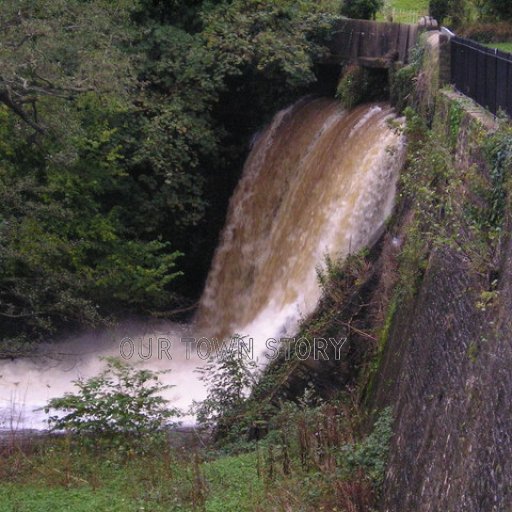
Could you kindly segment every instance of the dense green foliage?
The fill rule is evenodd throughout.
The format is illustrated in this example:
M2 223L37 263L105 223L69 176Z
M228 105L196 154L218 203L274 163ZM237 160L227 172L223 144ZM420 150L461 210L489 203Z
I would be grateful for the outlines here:
M357 19L375 19L377 11L383 7L384 1L382 0L344 0L341 11L344 16Z
M487 228L491 230L496 230L501 231L506 215L506 211L510 206L510 195L512 180L510 173L512 158L512 127L509 119L505 118L500 120L499 129L491 137L487 139L485 148L490 170L490 186L485 192L489 207L487 211L481 213L486 216Z
M78 389L77 393L68 393L61 397L49 400L44 412L54 411L58 413L49 417L50 430L61 430L78 434L87 440L96 444L105 440L122 448L135 443L141 448L161 433L164 428L175 424L171 421L180 415L178 410L169 406L161 393L170 386L163 385L159 379L159 373L144 369L138 369L113 358L107 358L105 369L99 374L86 380L80 379L74 382Z
M442 23L447 23L452 26L465 32L475 26L477 29L481 24L488 25L490 29L493 24L499 22L508 22L512 21L512 4L507 0L429 0L429 14Z
M429 14L437 20L444 20L448 15L450 11L450 4L449 0L430 0L429 7Z
M87 1L5 0L0 15L0 57L2 64L0 87L0 325L3 340L38 340L67 326L94 325L112 315L134 312L166 312L179 302L192 300L200 289L224 217L227 200L238 177L250 136L279 109L315 84L314 61L322 55L335 10L334 2L290 1L173 2L142 0L137 2L96 0Z
M483 4L481 7L484 13L496 16L497 19L502 20L512 20L512 4L507 0L487 0L487 2L479 2L479 4Z
M366 68L356 65L348 65L344 70L341 78L339 81L336 92L336 96L345 108L350 109L362 103L386 98L388 94L387 75L382 70Z

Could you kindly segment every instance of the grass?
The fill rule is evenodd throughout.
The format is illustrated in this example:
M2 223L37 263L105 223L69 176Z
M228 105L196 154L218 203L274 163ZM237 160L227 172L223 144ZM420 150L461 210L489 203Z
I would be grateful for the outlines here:
M489 43L484 45L490 48L496 48L502 51L512 53L512 42L504 42L500 43Z
M0 488L0 512L91 512L132 512L143 510L127 497L114 493L108 488L96 491L86 488L75 489L53 488L26 485L22 486L15 486L11 484L3 484Z
M189 500L193 472L188 461L179 462L170 453L160 452L158 457L153 454L146 456L121 456L113 449L99 453L72 446L65 440L50 440L33 447L15 446L11 453L4 454L0 460L0 512L42 512L46 511L67 512L138 512L142 510L157 512L187 510L182 504Z
M428 12L428 8L429 0L390 0L384 3L389 5L393 8L418 12L424 12L424 13Z
M94 455L87 451L49 442L42 453L28 453L23 457L19 451L3 461L11 467L3 467L0 486L0 512L216 512L259 512L275 509L275 488L280 487L283 493L292 493L299 504L304 500L301 494L303 486L302 476L298 474L284 482L276 470L276 481L269 481L263 455L255 452L220 457L210 461L199 461L199 454L179 460L169 453L156 452L144 456L136 455L127 459L118 457L114 451ZM314 481L317 488L320 483L315 477ZM290 497L281 498L288 501ZM314 508L303 508L309 511Z
M298 510L305 512L317 512L321 510L370 510L383 476L389 438L391 416L382 413L370 434L365 437L356 433L352 407L334 401L311 408L289 403L275 419L278 429L249 452L232 454L212 452L211 447L183 448L172 447L167 443L126 449L110 444L84 445L82 438L61 436L10 444L0 449L0 512L256 512ZM353 508L361 499L366 504L364 509Z
M2 458L0 465L0 512L141 512L165 512L201 510L208 512L233 512L253 510L251 503L261 503L264 493L263 481L258 478L256 454L252 453L219 458L209 462L201 461L199 453L177 453L172 450L157 450L144 455L139 454L121 455L114 449L108 449L100 453L67 444L63 442L50 440L33 449L22 448Z
M428 14L428 0L386 0L383 8L379 14L378 12L377 19L380 21L384 21L392 18L393 22L408 23L417 23L420 17Z
M208 491L208 497L205 504L205 512L238 512L242 510L251 510L264 501L265 495L265 485L263 479L258 476L258 469L256 452L234 456L223 457L203 465L203 472Z

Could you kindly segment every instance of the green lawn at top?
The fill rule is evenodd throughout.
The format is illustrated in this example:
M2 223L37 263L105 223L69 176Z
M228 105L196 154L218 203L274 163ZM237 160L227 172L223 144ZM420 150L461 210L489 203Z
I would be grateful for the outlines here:
M490 48L496 48L505 52L507 52L512 53L512 40L511 42L493 43L489 43L484 45Z
M380 21L391 20L395 22L406 23L417 23L420 17L428 14L428 0L386 0L383 7L376 17Z
M428 12L428 4L429 4L428 0L390 0L384 3L392 8L399 9L408 10L417 12L426 13Z

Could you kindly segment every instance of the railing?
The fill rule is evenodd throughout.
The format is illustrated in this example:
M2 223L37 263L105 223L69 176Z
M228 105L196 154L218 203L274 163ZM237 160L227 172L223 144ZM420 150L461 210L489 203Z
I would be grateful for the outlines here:
M451 40L451 81L460 92L471 98L494 114L501 109L512 117L512 54L495 49L488 48L470 40L454 36Z

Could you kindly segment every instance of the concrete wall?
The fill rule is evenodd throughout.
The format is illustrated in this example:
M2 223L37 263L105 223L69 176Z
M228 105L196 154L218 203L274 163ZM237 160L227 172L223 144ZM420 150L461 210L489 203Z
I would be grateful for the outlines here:
M419 29L418 25L410 25L362 20L345 19L341 21L336 25L330 47L332 60L336 62L349 62L358 63L360 59L366 59L367 63L374 61L377 67L386 67L386 62L397 60L404 63L408 63L408 55L410 48L416 44L418 37ZM383 64L378 64L380 59Z
M498 251L501 257L485 267L478 269L465 253L448 246L433 250L416 296L399 307L393 320L374 387L373 406L378 408L393 404L396 421L381 506L383 512L508 512L512 510L512 361L512 243L509 235L512 216L509 211L506 229ZM493 121L469 101L453 93L441 93L437 100L434 122L438 129L446 131L447 140L453 136L452 107L462 113L453 150L457 169L464 181L473 171L485 181L489 175L482 144L494 128ZM499 297L489 308L478 307L482 292L490 289L490 280L497 278ZM466 201L470 188L463 185L455 202ZM397 237L407 236L399 231Z

